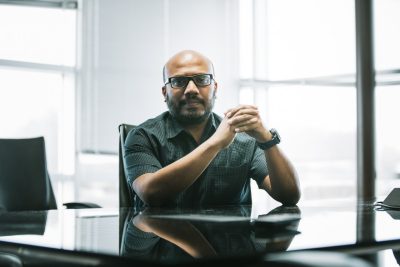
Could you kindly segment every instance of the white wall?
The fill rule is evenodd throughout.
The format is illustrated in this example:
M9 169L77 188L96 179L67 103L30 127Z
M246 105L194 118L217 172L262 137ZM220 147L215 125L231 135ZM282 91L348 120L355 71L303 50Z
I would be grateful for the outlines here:
M202 52L214 62L219 88L215 109L218 114L238 103L237 14L237 1L227 0L151 0L85 0L81 9L83 30L81 40L81 64L80 81L78 88L78 149L105 152L117 152L118 144L118 135L117 126L122 122L137 124L166 110L161 92L162 80L162 67L168 58L182 49L193 49Z

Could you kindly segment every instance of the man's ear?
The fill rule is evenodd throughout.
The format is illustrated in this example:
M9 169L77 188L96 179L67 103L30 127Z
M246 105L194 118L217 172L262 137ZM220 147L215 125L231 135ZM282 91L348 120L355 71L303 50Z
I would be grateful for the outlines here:
M214 85L214 94L216 94L218 88L218 84L215 80Z
M167 96L166 86L164 85L162 88L162 93L164 97L164 102L166 102Z

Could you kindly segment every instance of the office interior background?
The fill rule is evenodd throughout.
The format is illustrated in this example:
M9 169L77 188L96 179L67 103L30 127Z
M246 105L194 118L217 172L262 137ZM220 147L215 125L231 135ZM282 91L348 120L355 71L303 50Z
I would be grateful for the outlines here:
M301 202L357 200L357 174L356 149L357 139L355 72L356 68L355 13L354 1L342 0L143 0L21 1L0 1L0 138L45 137L48 168L59 205L71 201L91 201L105 207L118 207L118 127L120 123L138 124L167 110L161 93L163 64L170 56L183 49L197 50L206 55L214 62L219 89L214 112L219 114L241 103L259 105L266 126L278 129L282 139L281 146L296 168L301 181L302 197ZM400 25L400 0L374 0L374 57L377 83L375 88L376 152L376 190L378 198L384 198L392 188L400 186L400 128L398 117L400 113ZM276 204L265 192L259 191L253 182L252 187L255 207Z

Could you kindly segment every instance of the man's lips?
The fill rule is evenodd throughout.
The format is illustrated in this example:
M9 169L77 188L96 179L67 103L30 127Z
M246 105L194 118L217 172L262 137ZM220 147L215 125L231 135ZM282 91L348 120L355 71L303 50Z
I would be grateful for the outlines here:
M186 105L191 106L200 105L198 104L203 104L203 102L199 100L195 100L193 99L191 100L187 100L181 101L180 105L182 106Z

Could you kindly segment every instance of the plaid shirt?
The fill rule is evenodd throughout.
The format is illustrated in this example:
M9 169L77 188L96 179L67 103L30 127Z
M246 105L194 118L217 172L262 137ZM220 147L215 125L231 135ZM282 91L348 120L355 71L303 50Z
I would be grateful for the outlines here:
M258 148L255 139L244 133L238 133L230 146L220 151L194 183L188 188L182 192L171 202L166 204L166 206L188 207L226 205L251 204L250 178L254 179L260 187L268 172L264 151ZM135 128L128 135L124 144L125 154L125 170L130 185L138 177L146 173L153 173L183 157L200 145L194 139L167 111L155 118L148 120ZM222 118L212 112L200 141L201 144L210 137L216 130Z

